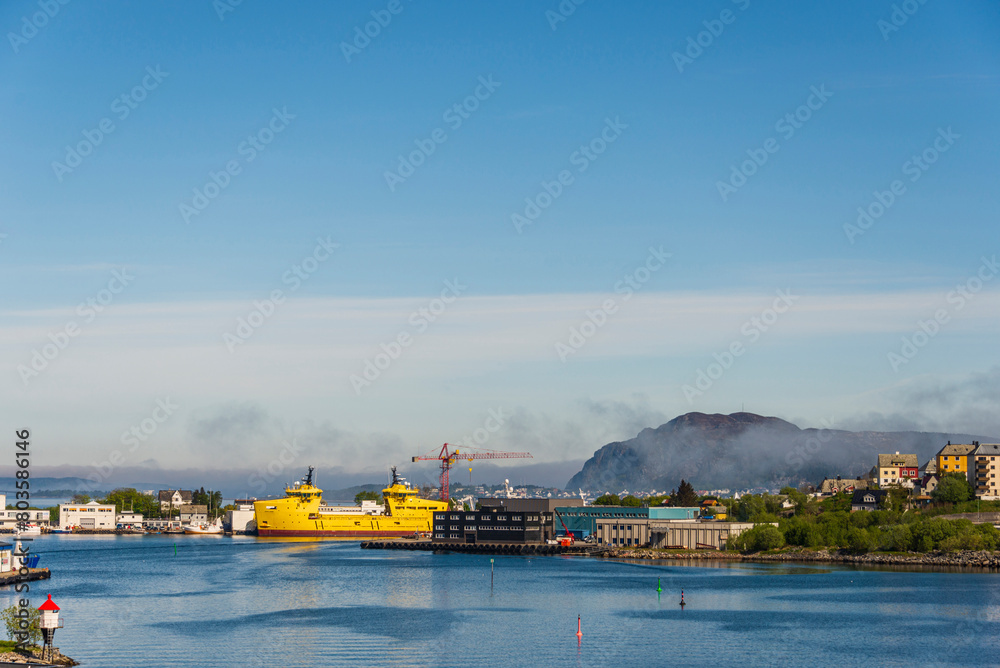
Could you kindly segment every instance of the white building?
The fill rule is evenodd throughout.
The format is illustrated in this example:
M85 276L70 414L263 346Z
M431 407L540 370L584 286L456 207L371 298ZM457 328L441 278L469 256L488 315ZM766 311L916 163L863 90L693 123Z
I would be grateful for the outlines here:
M125 528L142 528L144 519L142 513L128 512L124 512L116 516L116 525Z
M252 504L238 504L236 509L226 511L226 516L224 522L224 526L228 527L228 530L235 534L240 534L253 533L256 529L254 508Z
M50 522L50 515L48 510L6 510L6 495L0 493L0 529L5 530L13 530L18 522L17 513L27 513L28 515L26 522L36 524L40 526L48 526Z
M114 530L116 526L115 506L111 504L105 505L92 501L87 504L59 504L59 528L64 529L70 529L76 527L83 529L107 529Z

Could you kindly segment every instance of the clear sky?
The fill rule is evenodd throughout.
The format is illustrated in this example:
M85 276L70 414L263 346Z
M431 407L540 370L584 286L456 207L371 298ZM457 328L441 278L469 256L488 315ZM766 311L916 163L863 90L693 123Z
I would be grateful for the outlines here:
M689 411L775 414L804 426L932 429L1000 436L998 173L1000 10L995 2L639 2L423 3L112 2L15 2L0 5L0 146L1 402L8 429L32 428L38 465L86 475L115 458L108 481L159 469L279 469L284 481L312 462L335 478L382 471L447 442L477 440L487 448L533 451L537 463L571 462L542 482L558 483L597 448Z

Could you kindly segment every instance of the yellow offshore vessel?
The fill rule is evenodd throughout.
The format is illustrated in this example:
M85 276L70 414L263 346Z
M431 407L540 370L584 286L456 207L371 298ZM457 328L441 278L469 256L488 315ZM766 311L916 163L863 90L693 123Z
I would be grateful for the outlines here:
M419 498L417 490L400 481L393 467L392 482L383 492L383 505L367 500L360 506L324 506L322 502L322 490L313 485L313 469L310 465L307 475L301 482L287 488L285 498L259 501L254 502L258 536L283 537L288 536L354 538L412 536L416 533L431 532L433 513L448 510L448 503Z

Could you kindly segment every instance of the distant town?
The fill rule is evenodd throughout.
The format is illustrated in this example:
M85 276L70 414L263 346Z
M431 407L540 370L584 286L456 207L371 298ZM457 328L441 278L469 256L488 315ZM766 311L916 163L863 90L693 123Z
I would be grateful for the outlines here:
M992 527L1000 518L1000 482L997 477L1000 444L948 442L922 466L914 454L896 452L877 455L866 477L846 477L835 474L797 488L769 489L695 489L692 482L681 480L672 490L570 490L531 486L449 484L447 510L434 513L433 525L414 536L435 542L480 544L496 542L573 541L605 546L680 549L731 549L735 547L773 547L798 543L874 549L936 547L945 539L962 533L952 532L927 541L913 538L917 514L924 518L964 509L973 501L981 516L985 502L988 520L967 523ZM77 493L69 502L48 508L30 509L26 531L61 533L201 533L255 534L255 498L223 500L221 492L203 489L142 490L122 488L91 496ZM825 512L853 514L862 511L890 514L878 517L881 529L859 537L858 530L869 528L864 521L843 519L843 532L824 535L829 523L816 522ZM382 493L370 489L358 492L353 501L358 510L343 506L320 507L322 513L383 514ZM0 520L0 531L14 532L17 512L0 494L0 500L7 508ZM960 544L989 546L994 536L984 529ZM426 486L414 492L417 498L440 499L442 490ZM909 535L898 529L891 540L885 541L882 530L897 524L907 529ZM748 543L755 533L768 535L760 544Z

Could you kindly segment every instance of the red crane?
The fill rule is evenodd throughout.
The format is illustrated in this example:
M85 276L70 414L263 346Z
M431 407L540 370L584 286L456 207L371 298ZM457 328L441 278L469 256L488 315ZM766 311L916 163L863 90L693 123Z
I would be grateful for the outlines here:
M460 453L457 449L449 452L449 444L445 443L438 454L429 453L428 455L412 457L412 462L437 460L441 462L440 486L441 492L440 497L442 501L447 501L449 497L449 473L452 466L458 459L465 459L469 461L481 459L532 458L532 454L525 452L505 452L485 450L484 451Z

